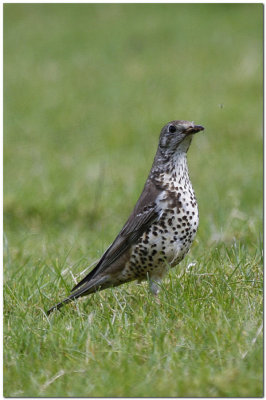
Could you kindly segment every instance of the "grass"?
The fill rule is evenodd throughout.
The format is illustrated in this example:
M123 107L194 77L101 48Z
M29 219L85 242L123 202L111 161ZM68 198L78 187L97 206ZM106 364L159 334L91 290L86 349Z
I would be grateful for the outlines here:
M258 4L156 4L108 5L4 4L4 287L4 395L15 397L75 397L118 396L263 397L262 292L262 46L263 6ZM191 179L199 202L200 225L196 240L188 256L164 281L158 302L149 294L146 284L137 285L133 283L99 293L71 304L47 318L44 311L67 294L84 270L102 254L123 225L141 191L155 152L160 128L171 119L189 119L205 126L206 132L195 137L188 155Z

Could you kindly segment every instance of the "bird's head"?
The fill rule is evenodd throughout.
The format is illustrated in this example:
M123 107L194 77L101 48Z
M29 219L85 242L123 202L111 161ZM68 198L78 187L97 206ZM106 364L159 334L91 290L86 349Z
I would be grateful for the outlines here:
M204 130L204 127L199 125L195 125L194 122L178 120L175 120L168 123L162 128L159 141L159 148L161 155L167 157L171 156L177 152L183 153L187 151L190 145L193 135L198 132Z

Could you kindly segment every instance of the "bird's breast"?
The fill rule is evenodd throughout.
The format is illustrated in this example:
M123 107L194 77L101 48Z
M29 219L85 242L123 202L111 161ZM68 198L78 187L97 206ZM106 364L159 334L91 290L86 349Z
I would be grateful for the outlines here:
M190 248L197 231L199 220L197 202L192 187L190 186L185 189L181 187L178 187L174 190L165 190L160 201L161 209L161 217L156 224L162 236L165 238L164 243L167 261L171 264L179 263Z
M132 248L130 259L127 264L124 273L132 278L139 277L146 277L147 273L152 275L157 273L168 265L174 266L184 258L185 254L189 251L197 230L198 224L198 211L197 204L192 187L185 189L177 188L175 191L168 188L162 191L156 202L156 206L159 217L142 235L138 242Z

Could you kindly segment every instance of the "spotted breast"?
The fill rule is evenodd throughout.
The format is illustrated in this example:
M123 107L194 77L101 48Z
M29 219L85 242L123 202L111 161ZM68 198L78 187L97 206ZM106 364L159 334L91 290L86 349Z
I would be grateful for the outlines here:
M131 254L123 272L123 279L134 279L137 277L140 281L149 277L151 281L151 290L156 293L159 289L156 283L160 281L169 268L175 266L182 260L189 250L196 234L199 221L197 201L193 190L188 171L186 153L182 152L173 158L164 172L156 170L151 178L162 190L153 206L157 208L158 212L158 218L143 234L137 243L132 248Z

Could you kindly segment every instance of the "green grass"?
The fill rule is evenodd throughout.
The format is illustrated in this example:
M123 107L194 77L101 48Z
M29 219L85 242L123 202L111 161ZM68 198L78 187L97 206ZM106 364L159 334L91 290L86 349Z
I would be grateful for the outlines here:
M62 396L140 396L200 396L263 397L262 288L262 45L263 6L258 4L146 5L63 5L5 4L4 9L4 377L4 395L13 397ZM205 132L195 136L188 156L191 177L199 204L200 224L196 240L188 256L165 280L157 302L149 293L146 284L137 285L133 283L105 291L71 304L47 318L44 311L65 296L84 270L101 255L123 225L140 193L152 162L161 126L173 119L189 119L205 126Z

